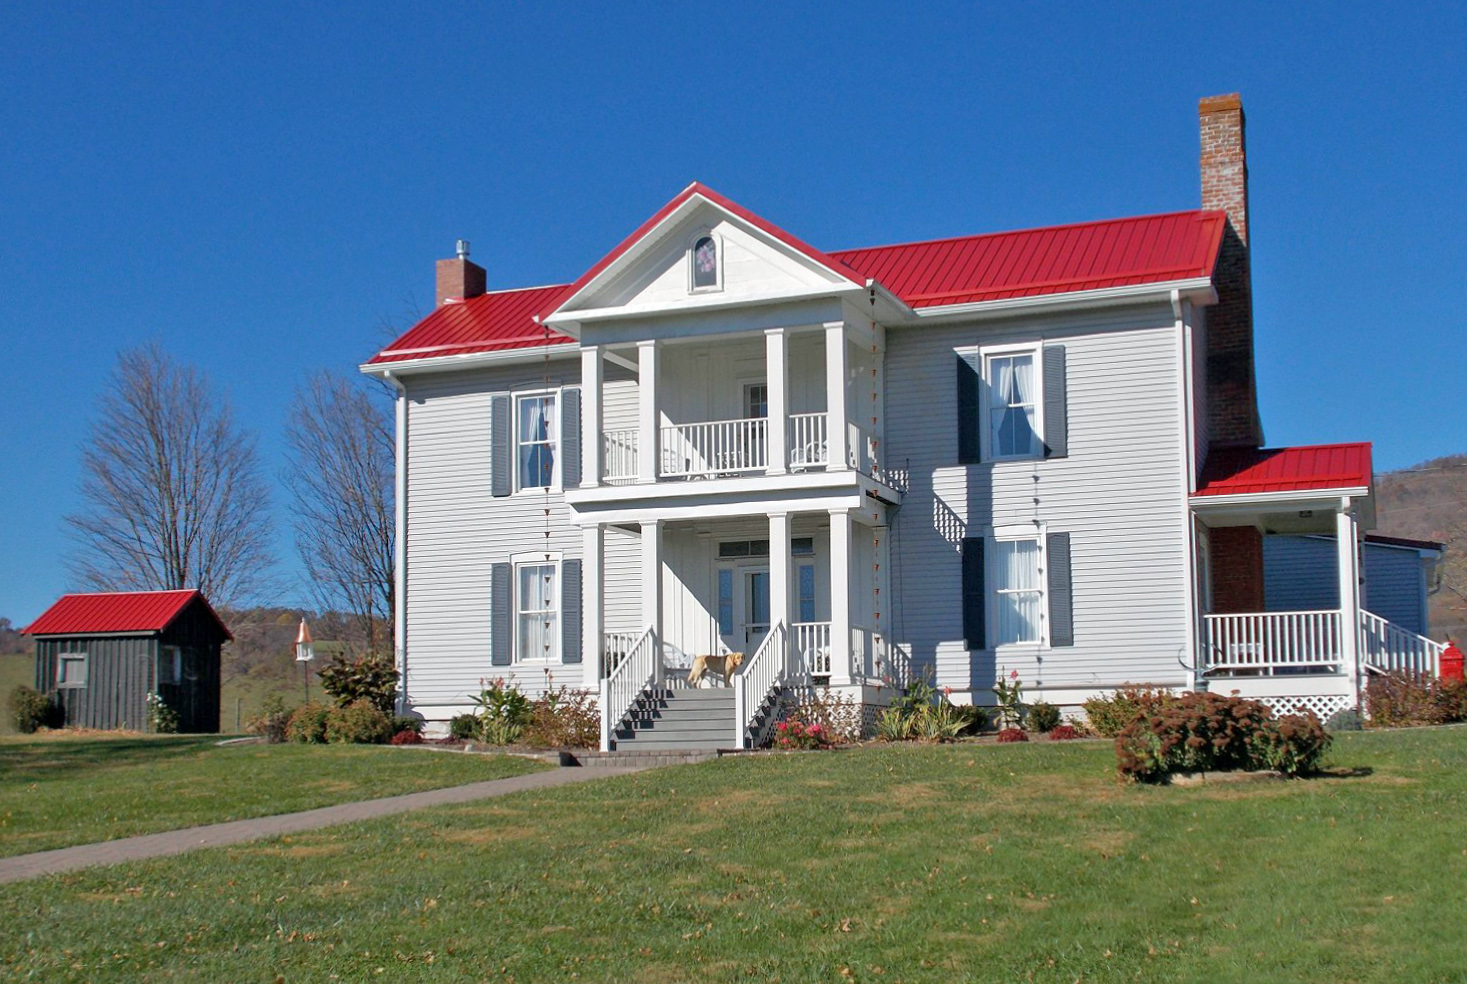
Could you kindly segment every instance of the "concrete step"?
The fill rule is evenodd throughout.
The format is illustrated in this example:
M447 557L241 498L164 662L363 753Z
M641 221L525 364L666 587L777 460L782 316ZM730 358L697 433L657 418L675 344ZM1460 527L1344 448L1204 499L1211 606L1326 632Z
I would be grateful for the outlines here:
M697 763L711 760L719 757L718 751L711 749L688 750L631 748L614 750L610 752L590 751L561 752L560 764L564 766L599 767L654 767Z
M658 736L650 734L640 735L634 738L617 738L616 751L670 751L703 750L712 751L733 749L737 746L730 732L713 737L693 738L682 736Z

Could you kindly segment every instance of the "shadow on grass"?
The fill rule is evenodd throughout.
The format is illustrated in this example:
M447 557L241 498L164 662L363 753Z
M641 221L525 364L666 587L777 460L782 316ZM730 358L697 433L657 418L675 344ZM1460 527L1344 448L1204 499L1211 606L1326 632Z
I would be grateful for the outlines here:
M0 782L32 783L71 778L80 773L110 768L144 765L193 756L213 745L217 738L209 737L112 739L89 740L73 739L0 744Z
M1372 767L1338 767L1334 768L1323 769L1305 778L1321 780L1334 780L1364 778L1373 775L1375 771Z

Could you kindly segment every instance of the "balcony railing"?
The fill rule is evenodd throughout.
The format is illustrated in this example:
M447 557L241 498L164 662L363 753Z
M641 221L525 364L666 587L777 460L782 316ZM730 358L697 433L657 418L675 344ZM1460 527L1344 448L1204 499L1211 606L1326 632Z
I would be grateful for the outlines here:
M607 482L624 482L637 480L639 467L637 432L634 428L622 430L608 430L603 433L603 476Z
M766 470L768 466L767 449L767 419L750 418L679 425L661 428L662 458L660 476L670 478L704 477L739 474Z
M795 471L826 467L828 460L827 437L827 413L822 412L789 415L789 468Z
M795 623L791 625L792 634L791 638L795 665L802 674L814 677L829 677L831 673L831 653L830 642L831 624L827 622L812 622L808 623Z
M1301 672L1332 673L1340 671L1342 657L1341 612L1334 610L1292 612L1216 614L1204 615L1205 633L1204 670L1210 673L1240 675L1270 675Z

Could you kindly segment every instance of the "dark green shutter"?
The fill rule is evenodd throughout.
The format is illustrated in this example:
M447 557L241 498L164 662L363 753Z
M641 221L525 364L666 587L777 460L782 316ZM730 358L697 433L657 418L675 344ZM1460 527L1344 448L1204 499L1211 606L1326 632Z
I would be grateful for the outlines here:
M968 650L981 650L986 648L986 608L984 552L985 542L984 538L965 538L962 542L962 611L964 636Z
M491 447L490 451L491 479L491 494L496 497L509 496L513 491L511 470L513 457L510 396L503 394L491 396L490 411Z
M1064 345L1046 345L1043 350L1044 428L1045 458L1067 458L1068 448L1066 353Z
M977 352L957 356L957 410L958 462L964 464L981 462L980 415L980 372Z
M581 559L569 559L562 562L562 661L568 664L579 664L582 660L582 576Z
M507 563L491 564L490 645L492 666L506 666L512 664L512 640L515 628L512 616L512 566Z
M1056 647L1074 646L1073 610L1070 533L1050 533L1047 537L1048 604L1050 625L1050 646Z

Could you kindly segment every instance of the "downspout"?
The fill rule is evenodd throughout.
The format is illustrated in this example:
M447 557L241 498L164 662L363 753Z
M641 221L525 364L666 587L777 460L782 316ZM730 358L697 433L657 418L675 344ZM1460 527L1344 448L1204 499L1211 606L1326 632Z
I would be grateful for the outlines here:
M1200 662L1198 644L1203 622L1197 590L1196 556L1197 552L1196 525L1190 506L1190 497L1196 482L1193 359L1191 328L1191 302L1183 300L1180 290L1173 289L1170 296L1177 333L1177 354L1181 379L1179 390L1181 399L1181 512L1184 534L1184 596L1187 622L1182 659L1191 673L1193 689L1201 690L1205 683Z
M383 371L383 378L395 388L395 467L394 512L394 659L398 675L397 713L404 716L407 712L406 603L407 461L407 401L405 384L392 369Z

